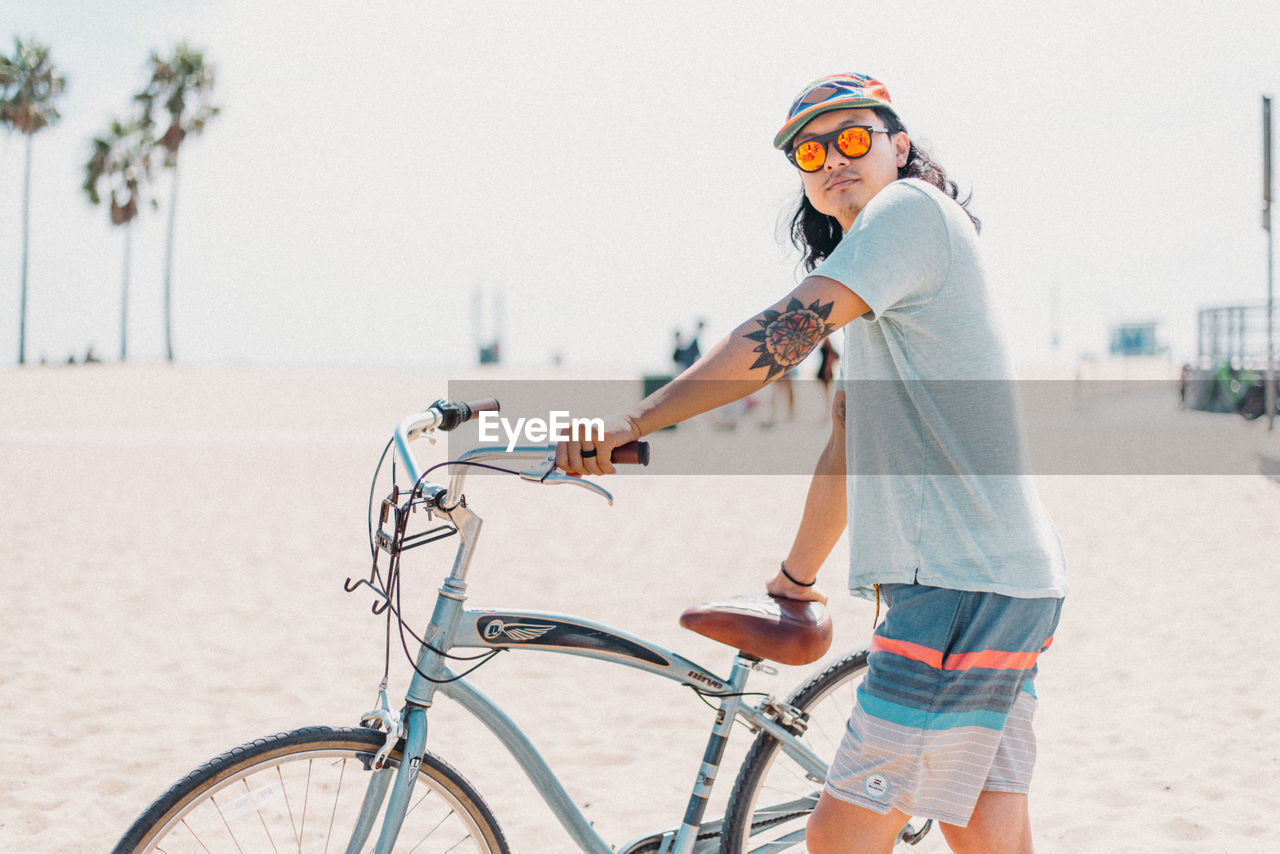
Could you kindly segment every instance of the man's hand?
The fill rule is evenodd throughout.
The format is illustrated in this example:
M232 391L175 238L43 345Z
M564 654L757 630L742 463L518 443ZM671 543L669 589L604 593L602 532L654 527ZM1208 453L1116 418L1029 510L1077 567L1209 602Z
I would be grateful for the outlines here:
M766 583L766 590L771 596L806 601L816 601L822 604L827 604L827 597L815 587L808 587L795 584L780 571Z
M556 450L556 467L572 475L594 474L598 475L615 473L615 469L610 460L613 450L617 447L639 439L642 435L636 420L628 415L620 414L604 418L604 431L601 437L589 435L578 440L572 440L559 443Z

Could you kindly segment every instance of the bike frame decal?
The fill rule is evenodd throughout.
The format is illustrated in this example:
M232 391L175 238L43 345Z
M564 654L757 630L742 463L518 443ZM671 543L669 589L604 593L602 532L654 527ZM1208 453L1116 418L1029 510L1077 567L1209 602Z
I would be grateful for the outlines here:
M579 650L616 655L661 667L670 667L670 659L651 648L625 637L599 627L557 618L532 618L529 614L513 613L495 613L479 617L476 622L477 633L483 643L494 647L526 646L550 649Z
M666 649L611 627L570 615L533 611L503 610L464 610L449 647L543 651L598 658L632 666L694 687L710 696L726 690L726 680L698 664Z

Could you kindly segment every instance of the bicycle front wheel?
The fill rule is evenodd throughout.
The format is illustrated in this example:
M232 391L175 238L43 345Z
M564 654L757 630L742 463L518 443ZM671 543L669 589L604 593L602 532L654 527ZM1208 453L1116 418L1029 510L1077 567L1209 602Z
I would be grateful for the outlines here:
M384 741L384 734L367 728L312 727L263 738L224 753L187 775L154 803L136 821L114 849L114 854L201 852L363 852L372 851L380 829L380 815L367 827L355 832L368 792L370 801L386 801L379 793L393 774L377 774L370 769L373 757ZM442 760L429 753L423 759L395 852L491 854L507 854L508 848L489 808L466 780ZM402 743L389 754L387 768L399 768Z
M761 733L747 754L731 794L725 820L721 851L736 854L757 851L780 852L805 852L804 827L822 790L824 779L809 774L781 750L779 742L767 733ZM856 700L856 691L866 671L868 651L862 650L844 657L805 684L787 699L789 704L808 714L807 727L801 739L805 745L829 765L843 737Z

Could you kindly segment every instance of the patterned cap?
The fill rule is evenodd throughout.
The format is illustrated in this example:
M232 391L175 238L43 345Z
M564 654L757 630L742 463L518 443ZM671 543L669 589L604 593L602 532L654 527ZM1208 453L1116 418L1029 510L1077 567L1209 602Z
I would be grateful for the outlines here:
M786 122L774 138L774 147L783 151L805 124L820 114L833 110L863 108L884 107L894 112L887 89L882 83L864 74L849 73L831 75L817 80L805 87L790 108Z

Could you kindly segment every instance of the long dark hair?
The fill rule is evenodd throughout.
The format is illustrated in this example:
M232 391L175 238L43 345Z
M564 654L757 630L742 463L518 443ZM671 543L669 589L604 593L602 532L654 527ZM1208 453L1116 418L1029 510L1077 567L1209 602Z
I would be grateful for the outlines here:
M843 236L843 230L836 218L819 212L801 192L798 207L791 220L789 230L791 241L803 254L803 268L809 273L832 252ZM925 151L911 141L906 164L898 169L898 178L916 178L936 187L961 205L978 231L982 222L967 208L973 194L960 201L958 184L948 177L944 169ZM906 128L892 111L878 106L872 109L891 134L906 132Z

